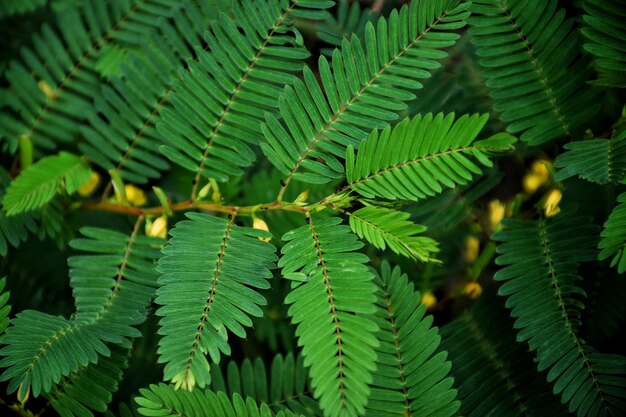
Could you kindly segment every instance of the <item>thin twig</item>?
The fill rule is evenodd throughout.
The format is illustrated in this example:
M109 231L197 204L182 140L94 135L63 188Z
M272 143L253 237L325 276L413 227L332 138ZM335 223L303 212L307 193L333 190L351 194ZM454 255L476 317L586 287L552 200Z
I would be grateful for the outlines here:
M385 2L385 0L375 0L375 1L371 8L372 13L381 13L383 7Z

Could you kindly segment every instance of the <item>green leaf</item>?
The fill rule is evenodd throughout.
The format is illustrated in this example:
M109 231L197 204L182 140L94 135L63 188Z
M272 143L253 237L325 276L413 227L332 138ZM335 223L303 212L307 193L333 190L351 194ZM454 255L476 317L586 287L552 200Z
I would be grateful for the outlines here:
M130 354L130 350L116 347L111 350L111 356L99 358L98 363L82 367L62 380L46 397L54 409L58 412L61 417L81 417L94 415L91 410L101 412L107 411L107 407L112 401L113 395L118 389L118 385L122 378L123 371L128 365L127 360Z
M11 321L11 325L1 337L0 341L4 346L0 351L1 356L0 367L7 368L0 377L2 381L10 380L7 391L12 392L21 387L25 393L31 385L33 396L38 396L41 392L48 393L65 377L77 372L79 368L98 363L102 356L108 357L112 354L107 342L130 349L130 338L138 337L142 334L134 327L145 320L156 282L157 275L153 264L158 255L162 240L137 235L143 220L139 219L130 236L104 229L86 228L80 230L87 239L77 239L69 243L73 248L92 253L88 255L77 255L69 258L70 272L70 281L76 300L77 312L72 320L31 310L22 311Z
M587 123L599 109L597 92L586 84L592 72L587 59L581 59L580 47L581 39L574 27L574 19L565 19L565 9L557 10L557 1L549 0L530 4L525 0L474 0L472 4L473 16L469 19L471 39L477 48L476 54L480 57L481 72L495 102L493 109L499 113L502 120L508 124L507 131L513 134L521 134L520 139L532 145L537 145L558 139L573 136L586 127Z
M62 152L56 155L46 157L24 170L7 188L3 201L4 208L8 216L12 216L24 212L40 209L53 198L62 184L68 194L72 194L83 184L89 181L91 170L82 158L66 152Z
M256 290L270 288L267 279L271 278L276 259L274 246L258 239L269 237L267 232L235 225L235 213L227 220L200 213L186 213L188 219L177 223L171 231L172 239L164 249L157 268L160 275L156 302L162 306L156 313L161 316L159 333L163 336L159 343L159 362L165 363L164 379L173 381L179 387L191 390L196 384L202 388L210 382L209 364L205 356L208 352L214 362L219 362L220 352L230 355L230 348L227 343L226 329L243 338L246 334L245 327L253 325L250 316L260 317L263 313L259 306L266 304L266 299Z
M308 384L308 375L304 365L304 359L300 354L295 360L292 353L285 356L276 355L271 363L270 372L268 372L262 359L258 357L253 361L246 359L239 365L232 361L227 365L225 373L218 366L211 367L211 380L210 389L214 392L223 392L230 396L238 394L245 398L251 398L260 404L267 404L275 413L284 410L289 410L299 415L310 417L319 417L323 415L317 403L311 396Z
M616 268L621 275L626 271L626 193L622 193L617 199L618 205L615 206L606 222L604 223L604 227L601 233L602 238L597 247L601 250L598 256L599 260L604 260L612 257L611 266Z
M616 131L610 139L597 139L572 142L564 146L567 151L559 155L555 162L555 167L562 168L555 176L555 180L562 181L573 176L578 176L586 180L600 184L617 184L626 177L626 129L622 128Z
M24 213L7 218L4 212L0 210L0 256L6 256L8 249L8 245L16 247L26 240L29 233L37 233L37 226L34 220L34 216L30 213ZM2 202L5 190L11 184L11 178L4 168L0 166L0 205Z
M532 356L523 344L517 342L513 322L505 308L503 300L491 298L491 294L484 294L473 307L456 319L441 328L442 342L441 348L448 352L452 365L451 373L454 378L461 404L459 415L470 416L491 416L564 417L571 416L567 409L553 393L543 374L537 372Z
M215 393L211 391L194 390L193 392L177 390L164 384L150 385L150 389L140 389L141 396L134 398L140 407L137 411L144 416L175 416L198 417L294 417L294 414L287 410L281 411L274 415L266 404L259 406L250 396L244 401L240 395L236 394L230 399L222 392Z
M279 94L284 84L292 83L296 78L294 74L302 69L304 59L310 55L303 45L298 31L290 27L293 17L323 18L326 14L325 9L334 5L331 1L248 1L233 1L233 18L223 15L213 22L210 31L204 34L209 51L197 50L198 59L189 63L189 69L174 86L174 92L170 100L172 105L162 110L156 127L167 140L161 147L162 153L174 163L196 174L196 180L212 178L221 181L243 173L243 168L251 165L256 157L251 145L258 144L264 115L276 113Z
M432 327L433 316L425 316L426 306L420 303L420 293L415 291L406 274L402 274L399 267L392 269L386 261L381 264L381 275L375 279L378 287L376 321L380 329L378 336L381 345L377 349L377 368L373 375L372 393L367 404L366 417L382 416L391 417L395 416L424 415L435 417L449 417L455 414L461 404L456 399L456 390L452 389L453 379L448 375L452 364L446 360L448 353L438 350L440 339L437 329Z
M112 0L104 4L99 0L84 0L60 9L52 25L44 23L40 31L34 34L31 42L19 54L22 58L11 61L3 75L11 87L8 105L0 114L0 136L12 143L22 136L29 138L37 149L55 150L58 144L72 144L77 138L81 126L91 112L93 98L99 95L102 81L95 67L97 63L109 49L110 44L126 49L140 48L145 42L145 38L161 24L162 19L170 17L175 10L184 6L180 0ZM21 0L16 2L1 2L21 4Z
M612 413L618 415L624 408L626 396L626 358L596 353L577 334L580 324L580 312L585 293L577 284L582 278L576 274L580 262L597 258L594 248L597 228L589 222L588 218L573 217L570 212L564 212L545 220L503 220L505 230L494 235L494 239L499 242L496 263L505 267L496 273L495 279L504 282L499 290L499 294L507 297L507 307L512 309L511 315L516 318L515 327L518 331L517 341L528 342L529 349L535 352L539 372L547 371L547 381L551 383L555 394L560 394L562 403L568 403L570 412L576 411L579 417L595 417Z
M356 148L372 129L381 129L398 119L398 114L408 109L406 103L416 97L412 91L423 87L419 80L430 77L429 71L440 66L438 60L448 56L441 49L454 45L459 36L452 31L464 27L469 3L461 3L457 0L433 0L424 8L419 0L392 12L388 20L381 18L376 25L367 23L364 42L354 35L350 40L344 39L341 48L332 53L332 66L324 56L319 58L319 83L315 74L308 67L304 69L304 80L296 80L293 85L285 87L279 99L280 121L277 115L269 114L262 128L265 140L261 145L263 151L272 164L286 176L285 184L294 179L309 183L325 183L343 176L341 159L345 157L345 150L350 145Z
M588 14L583 16L584 25L581 31L585 38L584 49L594 56L594 64L598 72L599 78L593 82L600 85L626 88L626 31L623 24L623 20L626 16L626 10L622 2L618 0L584 0L581 5Z
M9 298L9 291L5 291L6 277L0 278L0 334L4 333L9 324L9 314L12 307L8 304Z
M5 356L0 362L0 367L7 368L0 377L0 381L10 380L8 387L9 394L21 388L21 392L27 392L30 385L34 398L42 392L50 392L54 384L58 383L62 377L78 370L80 366L97 363L99 355L110 356L110 349L100 340L95 324L82 325L59 316L53 316L37 311L27 310L18 314L11 321L11 325L1 337L0 341L4 346L0 351L0 355Z
M338 0L336 15L329 15L325 21L317 24L317 37L333 47L340 47L344 38L350 38L353 33L362 39L365 29L367 22L373 22L379 13L372 12L370 8L363 8L359 2L353 2L351 3L347 0ZM323 53L331 55L332 49L324 49Z
M291 291L285 300L290 306L288 313L297 327L296 334L305 359L305 366L310 367L311 386L314 394L326 416L334 417L363 415L369 392L368 384L372 382L371 372L375 369L375 348L379 343L374 335L378 328L370 315L375 312L373 276L364 265L368 257L356 252L362 245L346 226L340 225L341 221L338 217L321 220L307 215L308 224L287 233L281 239L286 242L281 251L283 255L278 264L285 279L297 271L307 276L306 281L293 281Z
M347 212L351 229L356 234L362 239L366 239L378 249L385 250L387 246L397 254L423 262L434 261L433 255L439 251L436 241L428 237L418 235L426 231L426 227L414 223L408 220L411 214L382 207L367 206L351 213Z
M100 228L86 227L79 230L84 237L75 239L70 242L70 247L88 253L69 257L68 262L70 269L70 283L76 303L75 321L79 323L99 323L99 337L108 341L130 347L130 341L126 338L141 337L140 332L134 328L145 320L149 306L157 286L157 274L154 267L154 261L159 258L159 250L163 244L162 239L139 235L139 229L143 222L139 220L130 236L119 232Z
M23 14L31 12L43 6L48 0L22 0L15 2L11 1L5 2L4 1L0 3L0 19L2 19L20 14Z
M444 115L440 113L435 116L431 114L416 116L412 119L405 119L393 128L387 127L379 133L376 129L359 147L358 154L354 157L352 147L348 148L346 158L346 176L348 183L347 189L352 190L368 198L380 197L388 199L419 200L439 194L445 189L441 186L451 188L466 184L472 180L473 176L482 173L480 165L492 166L488 156L506 152L512 149L514 138L506 134L475 142L476 137L487 121L487 115L464 115L455 121L454 114Z

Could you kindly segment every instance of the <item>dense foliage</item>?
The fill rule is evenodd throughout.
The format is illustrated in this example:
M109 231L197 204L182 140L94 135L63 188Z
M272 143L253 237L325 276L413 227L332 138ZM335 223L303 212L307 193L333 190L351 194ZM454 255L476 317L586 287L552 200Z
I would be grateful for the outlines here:
M615 417L626 415L626 347L618 342L626 327L626 93L626 2L622 0L384 0L0 0L0 294L0 406L2 415L123 416L526 417L542 416Z

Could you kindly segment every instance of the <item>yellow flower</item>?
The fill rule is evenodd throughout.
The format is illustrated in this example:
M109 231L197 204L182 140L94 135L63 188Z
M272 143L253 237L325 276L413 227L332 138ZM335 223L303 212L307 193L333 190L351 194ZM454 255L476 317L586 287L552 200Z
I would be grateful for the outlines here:
M506 209L505 205L500 201L500 200L496 199L489 202L488 209L488 217L491 226L493 230L501 221L504 218Z
M467 236L465 244L464 258L467 263L471 263L475 262L478 256L480 247L480 241L477 237L469 235L471 236Z
M524 192L529 195L532 194L543 185L540 177L532 173L527 173L523 178L522 184Z
M554 188L549 191L546 197L544 205L544 210L546 217L551 217L555 215L560 212L560 208L558 205L562 198L562 193L558 188Z
M147 200L145 192L141 189L134 185L130 184L125 184L125 192L128 202L135 206L142 206L146 204Z
M79 187L78 190L79 195L86 197L91 195L97 188L100 182L100 177L101 179L99 172L93 171L90 176L89 181Z
M532 194L538 190L541 187L549 182L550 178L550 172L546 166L551 163L547 160L537 159L531 165L529 172L524 176L522 184L525 194Z
M152 222L146 224L146 235L153 237L159 237L165 239L167 235L168 224L166 216L161 216L157 218Z
M481 295L483 291L482 287L478 282L472 281L465 285L464 291L467 295L473 299L477 298Z
M427 310L430 310L434 308L437 304L437 299L433 293L429 291L427 291L421 294L421 303L426 305Z
M255 217L253 223L253 228L256 229L265 231L269 231L269 229L267 224L264 220ZM270 242L271 238L263 238L259 237L258 239L264 242Z

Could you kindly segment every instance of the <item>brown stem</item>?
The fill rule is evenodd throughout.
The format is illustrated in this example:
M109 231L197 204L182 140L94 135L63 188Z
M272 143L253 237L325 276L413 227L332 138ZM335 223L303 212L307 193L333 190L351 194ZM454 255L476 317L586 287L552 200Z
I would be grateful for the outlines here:
M171 211L186 211L194 209L227 213L231 213L235 210L241 214L251 214L258 210L278 210L300 212L305 213L306 209L292 204L275 201L270 203L266 203L253 206L247 206L243 207L235 206L227 206L215 203L195 202L191 200L184 201L170 205ZM162 207L148 207L144 208L124 206L119 204L103 201L86 201L81 204L81 208L88 210L103 211L116 213L136 216L157 215L162 215L166 210Z

